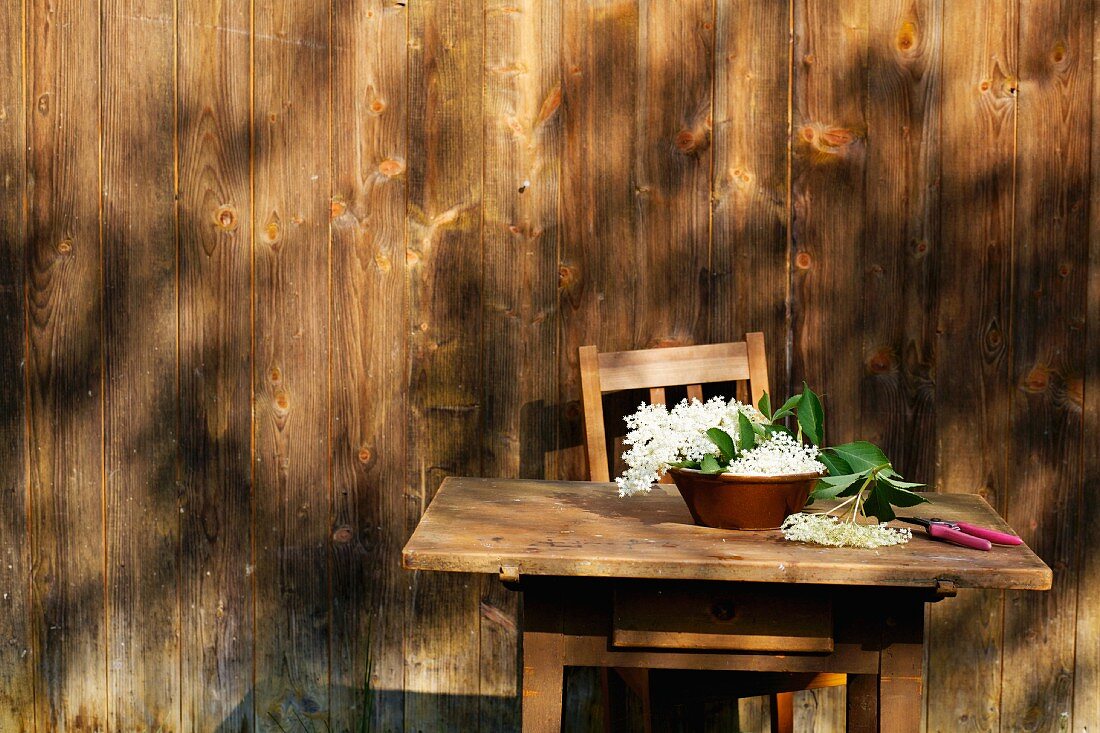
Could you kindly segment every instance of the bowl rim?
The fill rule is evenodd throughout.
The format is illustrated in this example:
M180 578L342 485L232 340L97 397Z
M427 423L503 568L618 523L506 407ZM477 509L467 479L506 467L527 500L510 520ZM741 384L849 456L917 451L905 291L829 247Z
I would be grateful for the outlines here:
M826 474L811 472L796 474L774 475L755 475L722 473L718 474L704 473L698 469L671 467L667 471L672 474L679 473L713 479L728 483L791 483L823 478Z

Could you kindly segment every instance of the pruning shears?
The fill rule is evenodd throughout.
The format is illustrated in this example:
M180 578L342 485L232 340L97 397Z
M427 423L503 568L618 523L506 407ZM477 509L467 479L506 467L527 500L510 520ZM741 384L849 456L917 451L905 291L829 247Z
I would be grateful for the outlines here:
M931 537L943 541L970 548L986 551L991 550L992 544L1007 545L1020 545L1024 542L1018 536L962 522L953 522L937 518L925 519L910 517L898 517L900 521L923 526Z

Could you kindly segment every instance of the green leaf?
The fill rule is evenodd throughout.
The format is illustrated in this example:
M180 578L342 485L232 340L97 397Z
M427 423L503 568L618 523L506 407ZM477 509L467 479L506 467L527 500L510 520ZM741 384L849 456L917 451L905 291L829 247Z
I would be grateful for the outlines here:
M813 493L814 499L832 499L840 496L853 494L859 490L860 483L866 476L859 474L851 474L846 476L824 477L819 480L819 487Z
M766 390L762 395L758 403L758 409L769 421L772 419L770 398Z
M724 469L715 456L709 454L704 456L699 469L702 473L711 474L717 474L723 472Z
M710 428L706 432L711 441L718 447L721 457L725 459L726 463L734 459L737 453L732 437L725 431L719 428Z
M892 521L896 516L888 501L882 495L875 485L872 488L863 504L863 512L865 516L875 516L881 521Z
M821 446L823 439L823 410L819 398L804 381L803 397L798 404L796 411L797 418L803 432L815 446Z
M855 471L890 467L890 461L878 447L866 441L858 441L828 448L826 450L844 461Z
M698 469L700 465L699 461L689 460L685 460L683 461L676 462L668 464L670 467L679 468Z
M827 449L818 455L818 460L826 466L830 476L841 476L847 474L853 473L852 468L841 458L833 454Z
M752 422L743 412L739 412L738 415L739 424L740 450L743 451L751 450L755 445L756 441L756 436Z
M908 482L901 480L896 473L891 470L884 470L879 472L878 476L879 480L885 481L892 486L901 489L911 489L926 486L922 483Z
M874 492L880 494L884 500L894 506L903 507L908 507L923 503L927 503L928 499L920 495L903 488L897 487L885 480L880 479L875 483Z
M803 396L802 394L797 394L788 399L770 418L773 422L792 414L800 402Z

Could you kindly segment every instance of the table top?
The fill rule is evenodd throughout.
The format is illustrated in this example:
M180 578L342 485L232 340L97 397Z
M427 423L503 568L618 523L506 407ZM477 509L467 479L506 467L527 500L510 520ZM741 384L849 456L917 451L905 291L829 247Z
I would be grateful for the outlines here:
M978 551L930 539L920 527L913 527L913 539L904 545L872 549L832 548L787 541L779 531L735 531L695 526L674 485L656 485L651 493L621 499L614 484L508 479L449 478L444 482L403 551L403 564L408 569L499 574L502 567L516 568L521 575L532 575L931 587L946 580L960 587L1049 590L1052 571L1025 545ZM904 510L907 515L945 518L1008 531L1012 530L987 502L975 494L926 494L932 502Z

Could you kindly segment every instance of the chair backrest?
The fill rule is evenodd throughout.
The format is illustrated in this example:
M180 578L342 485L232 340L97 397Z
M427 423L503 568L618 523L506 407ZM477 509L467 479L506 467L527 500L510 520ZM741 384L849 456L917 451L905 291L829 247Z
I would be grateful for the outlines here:
M604 423L602 396L606 393L631 389L649 389L651 403L665 403L665 387L686 385L688 397L702 400L702 383L748 380L753 404L757 404L762 394L769 389L766 356L763 333L754 332L746 334L745 341L719 344L599 353L595 346L582 346L579 351L586 444L590 481L607 482L610 478Z

